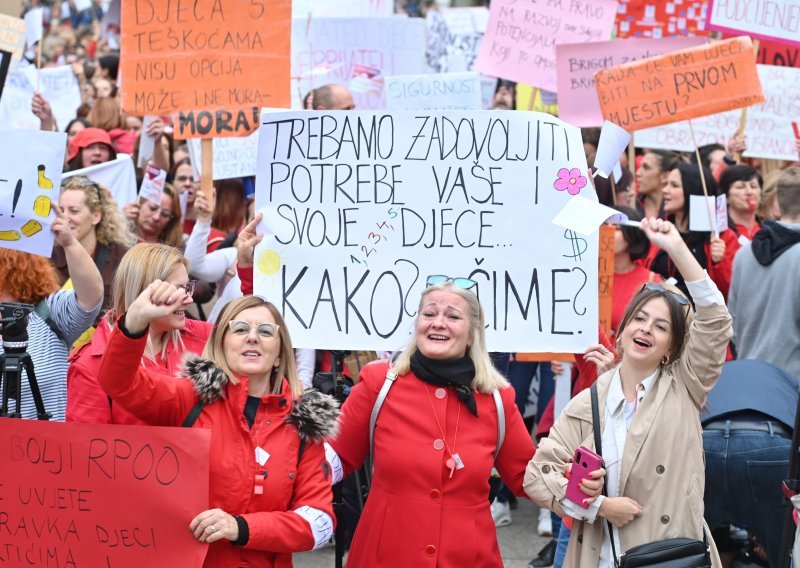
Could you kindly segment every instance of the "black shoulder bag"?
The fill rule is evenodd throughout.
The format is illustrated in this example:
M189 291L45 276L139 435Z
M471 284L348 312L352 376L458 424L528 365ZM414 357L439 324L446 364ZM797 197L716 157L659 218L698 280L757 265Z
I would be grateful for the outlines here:
M710 549L704 532L703 541L687 538L674 538L643 544L632 548L625 552L618 558L616 551L611 522L607 521L615 567L624 568L652 567L657 568L711 568ZM591 387L592 418L596 453L602 455L601 435L597 387L595 382ZM606 495L605 482L603 488L603 495Z

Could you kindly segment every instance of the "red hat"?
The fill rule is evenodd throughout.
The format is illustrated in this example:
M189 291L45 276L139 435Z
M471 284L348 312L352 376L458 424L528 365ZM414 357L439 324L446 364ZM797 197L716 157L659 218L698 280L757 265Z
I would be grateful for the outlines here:
M79 151L95 143L102 143L107 145L110 150L112 158L116 158L116 150L113 145L109 134L105 131L98 128L90 127L79 131L75 136L70 143L69 152L69 161L72 161L78 155Z

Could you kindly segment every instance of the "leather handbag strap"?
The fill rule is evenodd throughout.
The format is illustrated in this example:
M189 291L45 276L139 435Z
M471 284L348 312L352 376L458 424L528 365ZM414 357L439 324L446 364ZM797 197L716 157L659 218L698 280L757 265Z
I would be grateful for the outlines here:
M595 450L598 455L602 456L602 434L600 426L599 401L596 381L590 388L592 413L592 421L595 446ZM619 564L614 541L613 527L609 520L606 521L609 531L609 536L611 544L614 566L618 568ZM602 491L603 497L607 496L605 480L604 481Z

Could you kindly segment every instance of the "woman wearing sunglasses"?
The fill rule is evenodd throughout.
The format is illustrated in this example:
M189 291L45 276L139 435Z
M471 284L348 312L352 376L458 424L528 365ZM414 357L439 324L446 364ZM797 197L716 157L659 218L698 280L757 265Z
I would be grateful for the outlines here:
M149 335L158 321L175 317L192 298L183 287L169 281L155 280L127 306L127 311L117 320L100 367L99 381L114 401L150 425L179 426L191 415L196 415L192 427L211 429L210 472L210 508L186 519L186 524L200 543L210 543L204 567L291 567L291 553L321 547L332 537L333 528L331 481L321 440L335 433L337 410L335 400L312 390L304 395L296 371L290 336L276 307L255 295L231 301L220 314L201 358L188 359L180 379L159 369L150 369L137 365L148 349Z
M144 352L136 363L143 368L158 370L166 374L175 375L179 369L185 352L201 354L211 331L211 324L186 318L183 308L190 304L196 281L189 280L188 263L177 248L161 244L139 244L130 249L121 259L113 280L111 308L99 323L91 341L72 353L67 378L67 403L66 420L74 422L120 424L143 424L141 420L126 410L104 392L98 381L101 360L108 347L113 327L119 314L125 313L140 294L154 281L165 281L186 291L189 296L174 312L151 322Z
M672 538L707 539L711 546L714 567L720 562L703 518L704 462L699 414L722 369L731 332L731 319L720 291L689 250L675 226L661 219L645 219L641 227L653 244L666 252L684 278L697 310L692 317L688 299L673 287L646 283L630 302L618 330L616 347L620 363L597 379L602 452L607 472L607 497L599 497L585 509L565 497L567 482L562 473L579 446L595 449L589 389L583 391L569 403L539 447L526 472L524 488L531 500L560 514L572 516L575 520L564 566L613 568L616 558L634 546Z
M331 442L330 456L334 472L341 476L359 468L372 450L374 469L369 497L355 533L348 558L348 568L383 566L403 568L414 566L460 567L464 566L503 567L489 501L491 468L496 467L510 491L522 496L522 480L526 465L534 453L534 444L516 407L514 389L491 364L484 337L484 315L471 279L430 276L419 304L415 328L410 340L394 363L378 362L365 366L343 407L338 438ZM375 422L374 435L370 436L371 415L379 398L383 400ZM392 384L385 396L380 394L386 384ZM501 430L505 433L502 442L497 437ZM599 493L600 482L592 487Z

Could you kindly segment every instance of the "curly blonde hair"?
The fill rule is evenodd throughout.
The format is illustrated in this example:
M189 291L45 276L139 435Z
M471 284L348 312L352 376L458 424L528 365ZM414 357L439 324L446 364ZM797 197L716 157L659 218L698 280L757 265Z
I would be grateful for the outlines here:
M62 180L61 191L62 195L65 191L80 191L84 193L85 204L92 213L101 212L101 219L95 228L97 242L104 246L111 246L118 244L130 247L135 243L135 238L123 216L120 208L113 196L108 189L85 176L74 176Z

